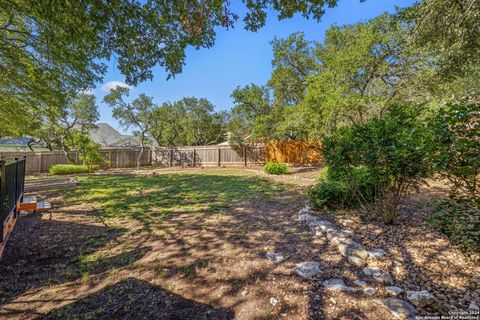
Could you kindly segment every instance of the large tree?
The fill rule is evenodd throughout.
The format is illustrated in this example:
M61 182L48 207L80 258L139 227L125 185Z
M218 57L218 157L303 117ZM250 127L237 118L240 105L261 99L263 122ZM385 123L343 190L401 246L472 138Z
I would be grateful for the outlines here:
M84 132L95 127L95 123L99 120L99 114L94 95L81 93L65 102L65 106L61 107L57 107L49 112L41 114L35 114L39 122L37 127L31 131L32 137L32 142L44 143L50 150L60 148L64 153L68 160L72 162L74 161L70 156L69 152L73 146L69 143L71 136L77 131Z
M357 24L331 27L327 31L324 43L318 45L316 53L320 62L318 75L313 76L307 90L307 94L301 111L309 116L305 117L312 120L312 130L318 133L346 122L360 125L373 115L381 115L389 104L401 101L422 101L425 93L421 88L422 73L429 69L428 61L421 55L417 55L407 41L407 26L395 16L384 14L371 20Z
M69 96L94 86L106 74L106 60L115 59L117 67L125 77L128 84L133 85L153 77L152 68L160 64L171 76L180 73L185 60L185 50L188 46L209 48L213 45L218 27L231 28L239 17L232 10L229 0L155 0L137 1L133 0L63 1L0 0L0 118L9 120L0 124L0 134L20 135L35 125L34 112L65 104ZM266 23L267 11L274 10L280 19L290 18L296 13L300 13L305 17L320 19L326 7L336 6L336 0L321 0L283 1L269 0L256 1L244 0L247 10L244 20L246 29L256 31Z
M140 151L137 157L136 166L138 170L141 164L141 160L144 150L144 146L147 139L147 134L149 131L152 124L152 112L154 108L153 98L145 95L146 94L141 94L130 103L126 102L125 98L129 96L129 88L119 87L111 90L104 98L104 102L113 108L113 117L127 130L131 128L134 128L133 134L139 137L140 147Z
M300 104L304 97L308 82L308 77L318 69L318 64L314 55L314 45L312 41L306 41L303 33L293 33L286 39L281 39L275 38L271 43L274 57L272 61L272 65L273 69L271 78L267 84L272 87L276 104L285 105L296 105Z
M458 76L463 77L470 72L472 67L476 68L480 63L480 57L479 53L480 47L480 2L477 0L424 0L422 1L416 1L413 6L400 10L399 14L405 20L413 26L411 34L411 40L418 46L432 53L435 57L439 67L438 72L444 77L451 79Z
M226 112L214 112L214 106L211 102L204 98L187 97L179 101L171 103L167 102L162 105L155 108L152 113L152 123L150 127L149 134L157 142L159 146L192 146L212 144L222 142L225 136L225 130Z

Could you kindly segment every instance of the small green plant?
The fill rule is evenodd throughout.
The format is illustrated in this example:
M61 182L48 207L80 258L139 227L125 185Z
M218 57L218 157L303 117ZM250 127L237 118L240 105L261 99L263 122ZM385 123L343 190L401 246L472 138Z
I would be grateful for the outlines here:
M265 172L269 174L275 174L277 175L286 174L288 170L288 165L287 163L277 162L270 162L270 161L266 163L264 167Z
M457 245L465 252L472 253L480 253L480 210L476 208L475 204L472 201L447 199L437 202L434 208L434 212L430 217L428 221L434 228L438 229L443 233L447 235L451 242Z
M100 167L97 165L93 165L89 166L85 165L63 164L58 164L56 165L52 165L49 170L50 174L55 175L79 174L88 173L93 171L97 171Z

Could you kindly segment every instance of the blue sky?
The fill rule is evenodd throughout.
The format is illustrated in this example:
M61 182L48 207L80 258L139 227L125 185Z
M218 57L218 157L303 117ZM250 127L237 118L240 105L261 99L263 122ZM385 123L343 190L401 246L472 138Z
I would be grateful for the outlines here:
M372 18L386 11L395 12L395 6L404 7L412 4L414 0L368 0L362 3L358 0L339 0L340 4L335 8L328 10L320 22L305 19L299 15L287 20L279 21L272 10L265 27L255 33L244 29L242 19L245 10L240 0L233 0L233 10L241 16L234 29L228 30L218 29L215 45L209 49L202 49L188 48L186 62L182 74L177 75L174 79L166 80L167 75L165 71L158 67L154 68L154 79L140 84L131 90L131 96L135 97L142 92L153 97L156 103L179 100L184 97L194 96L207 98L216 106L216 110L229 110L232 106L230 94L238 86L243 86L250 83L265 84L271 76L271 67L272 53L270 41L275 38L285 38L292 33L300 31L304 32L307 40L323 41L325 32L332 24L340 25L354 23ZM117 82L123 82L124 78L111 61L103 83L99 83L94 92L97 98L101 117L100 122L106 122L123 132L115 119L111 118L111 109L102 102L105 90Z

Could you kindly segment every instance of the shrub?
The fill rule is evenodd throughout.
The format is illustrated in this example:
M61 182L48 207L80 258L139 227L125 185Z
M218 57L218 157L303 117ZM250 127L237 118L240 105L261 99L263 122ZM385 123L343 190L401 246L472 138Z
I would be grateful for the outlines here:
M265 172L271 174L277 174L275 175L285 174L287 173L287 169L288 167L287 163L277 162L267 162L264 167Z
M100 151L101 145L95 142L91 139L87 133L75 130L74 130L68 140L68 144L79 152L79 158L83 163L83 165L87 165L89 169L89 173L95 170L94 167L99 165L100 163L105 162L104 157Z
M89 166L85 165L63 164L59 164L55 165L52 165L49 170L50 174L55 175L77 174L88 173L92 171L95 171L99 169L98 165Z
M433 227L438 229L442 232L447 235L451 242L457 245L465 252L471 252L480 253L480 212L471 201L463 200L456 201L449 199L438 202L437 203L434 208L434 212L430 217L428 221Z
M373 180L370 174L366 168L359 167L352 170L352 176L350 177L338 172L333 171L328 167L323 167L319 173L319 182L313 187L309 189L308 193L312 206L318 209L329 208L329 209L344 208L353 208L357 207L361 204L361 200L373 202L375 191L377 185Z
M356 168L361 167L368 171L369 178L374 187L373 194L368 196L375 200L373 206L371 199L359 199L362 206L383 219L387 223L393 222L397 215L397 207L402 197L410 190L418 187L430 173L430 154L431 138L429 132L419 119L419 114L415 108L396 106L391 106L382 118L374 118L361 125L341 128L324 139L324 154L327 165L338 175L342 176L349 185L355 185L358 178L354 172ZM361 192L355 194L362 196Z
M479 202L480 196L480 104L450 104L440 109L440 110L431 120L430 126L434 131L434 141L435 151L433 161L434 169L444 178L448 179L452 184L451 196L456 197L463 197Z

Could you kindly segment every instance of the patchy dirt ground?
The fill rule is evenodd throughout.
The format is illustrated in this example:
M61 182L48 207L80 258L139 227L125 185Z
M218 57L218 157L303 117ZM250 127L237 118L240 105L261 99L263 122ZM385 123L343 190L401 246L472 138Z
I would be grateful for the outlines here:
M357 279L364 280L360 269L351 266L330 246L315 240L304 225L297 221L298 211L305 203L303 192L308 180L264 177L274 184L289 181L294 184L230 205L225 205L215 214L203 209L176 211L161 218L162 232L146 231L139 219L120 219L113 224L105 216L102 207L93 202L83 201L70 202L62 192L42 190L39 196L46 197L55 204L56 209L44 215L30 215L20 218L0 263L0 319L67 319L71 318L90 319L393 319L392 315L380 303L385 294L380 288L374 296L323 291L321 280L337 277L343 278L350 286ZM371 248L381 247L402 264L402 273L397 274L393 265L389 267L396 283L406 289L437 287L453 305L464 310L466 301L478 300L479 266L451 246L445 238L427 227L424 222L428 209L421 197L414 197L398 224L390 227L361 223L354 218L347 222L339 218L324 214L356 232L356 238ZM314 280L304 281L291 272L297 262L320 260L322 271ZM210 186L200 186L219 197L231 191L221 189L214 179ZM155 175L171 174L171 170L144 170L136 174L147 179ZM277 263L265 259L266 252L282 252L285 262ZM135 202L147 201L151 194L139 192ZM185 202L192 205L199 201L181 193L170 196L185 196ZM303 174L315 177L315 170L305 170ZM118 195L119 199L131 195L130 190ZM244 179L240 174L231 179Z

